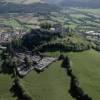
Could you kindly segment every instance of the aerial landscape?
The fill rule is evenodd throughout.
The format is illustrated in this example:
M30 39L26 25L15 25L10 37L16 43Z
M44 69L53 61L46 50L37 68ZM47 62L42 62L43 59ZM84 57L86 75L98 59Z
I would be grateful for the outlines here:
M100 1L98 0L0 0L0 100L100 100Z

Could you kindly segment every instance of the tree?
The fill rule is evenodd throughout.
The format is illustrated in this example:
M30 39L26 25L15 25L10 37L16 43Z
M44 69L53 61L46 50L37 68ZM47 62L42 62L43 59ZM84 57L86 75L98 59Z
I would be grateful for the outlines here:
M65 58L64 55L61 54L58 59L59 60L63 60Z
M20 38L14 38L12 41L13 46L17 48L22 48L22 39Z
M10 90L12 92L10 93L14 93L12 94L18 98L18 100L32 100L32 98L27 94L22 85L18 79L15 79L13 82L13 84Z
M53 26L49 23L45 22L46 23L42 23L41 22L40 27L44 29L49 29Z
M70 68L71 67L70 63L70 59L66 56L63 61L62 66L62 67L66 68Z
M26 56L25 56L24 60L26 67L30 68L32 65L32 61L30 57Z

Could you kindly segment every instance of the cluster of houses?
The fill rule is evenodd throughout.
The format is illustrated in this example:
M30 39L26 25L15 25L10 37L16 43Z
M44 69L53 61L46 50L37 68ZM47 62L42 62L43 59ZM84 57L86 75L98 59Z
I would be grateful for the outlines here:
M21 37L25 34L27 33L24 31L19 30L17 29L14 31L8 30L10 31L2 29L0 31L0 43L10 42L14 37Z
M89 40L93 41L97 41L100 42L100 33L98 32L92 31L88 31L85 33L85 37Z
M7 33L9 32L5 33L7 32L3 32L1 33L0 34L0 43L5 42L6 42L10 41L11 37L10 39L12 33Z
M18 60L19 63L17 67L17 71L20 76L24 76L28 74L31 70L35 69L37 71L42 71L47 67L49 67L47 66L57 60L57 58L51 57L46 57L45 55L45 57L38 55L31 55L22 53L18 53L20 54L17 54L17 57L19 61ZM30 65L28 66L27 66L25 61L25 60L27 56L27 58L30 62L29 61Z

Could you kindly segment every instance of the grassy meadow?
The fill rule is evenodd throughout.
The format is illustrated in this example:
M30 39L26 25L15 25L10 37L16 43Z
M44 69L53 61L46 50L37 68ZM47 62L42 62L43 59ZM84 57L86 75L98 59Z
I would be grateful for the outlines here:
M80 84L83 89L94 99L92 100L98 100L99 97L100 99L100 94L99 96L100 90L100 53L97 52L93 50L89 51L88 51L80 53L69 53L69 55L71 59L73 64L73 68L74 72L80 81Z
M12 95L9 90L10 90L10 88L12 85L12 80L10 76L6 74L0 74L0 100L16 100L16 99L12 97Z
M62 68L61 68L60 64L61 66L61 62L57 62L59 61L56 62L52 64L46 69L45 70L45 71L40 73L40 74L35 72L35 71L32 72L22 80L21 80L26 89L29 93L32 96L33 100L52 100L50 99L55 100L73 100L73 99L69 94L68 92L69 88L69 81L70 83L69 79L66 74L65 70Z
M20 80L23 85L23 86L28 93L29 93L33 100L62 100L74 100L70 95L68 92L70 84L70 80L65 71L65 69L61 68L61 61L57 61L52 64L42 72L40 73L38 73L35 71L34 70L32 71L26 76L22 79L20 79ZM100 53L96 51L92 50L87 50L89 51L79 52L71 52L67 53L63 52L62 54L67 55L69 56L72 62L72 65L73 71L79 80L81 87L87 94L93 98L93 100L98 100L98 98L100 98L99 92L100 93L100 72ZM0 87L0 100L13 100L17 98L13 97L9 90L11 86L12 82L12 80L10 76L5 74L0 74L0 80L1 78ZM56 51L58 52L47 52L48 55L57 57L58 56L60 55L60 52Z
M70 95L68 92L70 84L70 81L63 68L61 68L61 62L59 62L57 61L51 65L43 72L42 72L39 74L34 71L32 72L22 80L21 80L26 89L31 95L35 100L62 100L74 100ZM100 53L96 51L92 50L88 50L90 51L81 52L77 53L78 52L63 53L64 55L68 55L70 58L72 62L72 67L75 74L78 78L81 86L83 90L93 98L93 100L98 100L99 97L100 99L99 91L100 93L100 83L99 85L100 77L100 72L99 74L100 68ZM57 56L61 54L58 52L54 52L50 53L47 53L52 56Z
M100 99L100 94L99 96L100 90L100 53L96 51L92 50L87 50L89 51L81 52L77 52L63 53L61 54L67 55L69 56L72 62L72 67L75 74L79 80L81 86L83 90L93 98L93 100L98 100L99 97ZM47 54L54 56L60 55L60 52L56 52L50 53L50 52Z

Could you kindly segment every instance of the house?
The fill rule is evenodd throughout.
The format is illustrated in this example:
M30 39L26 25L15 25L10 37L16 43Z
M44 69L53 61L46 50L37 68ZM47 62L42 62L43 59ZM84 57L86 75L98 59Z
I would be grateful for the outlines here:
M49 57L44 57L42 58L38 55L31 55L22 53L18 53L20 54L17 54L17 58L19 61L18 60L19 63L17 69L17 71L20 76L24 76L28 74L31 70L35 69L39 71L42 71L44 68L49 67L47 66L57 60L57 58ZM31 59L32 63L32 65L30 66L25 65L25 58L26 56ZM33 63L36 62L35 64Z
M52 27L51 29L50 27L50 31L56 31L56 29Z
M44 57L43 59L39 61L37 65L34 66L35 69L41 71L48 66L48 65L57 60L56 58L50 57Z

